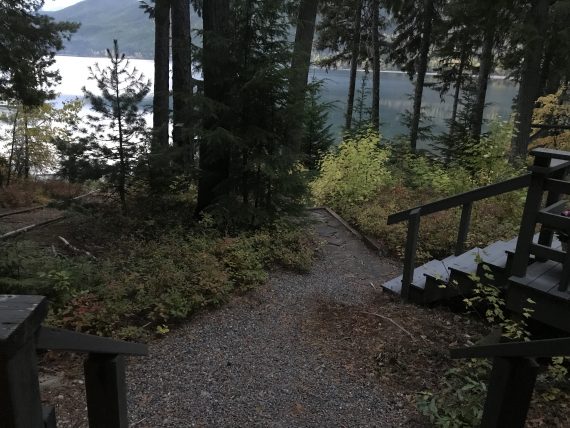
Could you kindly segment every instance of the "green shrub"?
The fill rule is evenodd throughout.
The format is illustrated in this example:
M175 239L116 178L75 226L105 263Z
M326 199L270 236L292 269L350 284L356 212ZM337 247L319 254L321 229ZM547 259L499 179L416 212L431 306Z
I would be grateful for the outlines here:
M274 264L301 271L307 270L312 262L315 250L314 240L305 227L280 220L259 231L244 233L234 237L220 236L216 230L200 226L191 231L179 228L155 237L155 226L150 227L153 232L146 238L139 234L126 237L104 256L95 261L81 258L64 257L28 241L15 241L0 247L0 293L39 294L49 297L51 310L48 321L51 325L102 335L110 335L121 338L138 338L152 332L165 333L168 329L168 324L186 319L200 309L216 306L226 301L234 290L246 290L263 284L267 279L269 270Z
M324 156L320 168L320 176L312 184L312 191L316 202L337 206L339 205L348 206L366 201L374 196L379 186L387 184L390 180L390 173L387 167L387 162L389 158L389 149L379 147L379 135L372 131L368 131L364 134L356 137L350 137L341 143L336 152L331 152Z

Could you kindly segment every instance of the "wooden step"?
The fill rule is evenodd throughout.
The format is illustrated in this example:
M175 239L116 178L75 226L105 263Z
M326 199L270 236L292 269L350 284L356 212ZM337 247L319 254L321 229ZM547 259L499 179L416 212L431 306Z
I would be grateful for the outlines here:
M558 292L558 287L562 271L562 264L549 260L544 262L536 261L529 266L525 277L510 276L506 300L507 308L517 313L522 313L524 308L533 308L531 318L564 331L570 332L570 292ZM528 303L529 298L533 300L535 304Z
M416 268L414 272L414 276L412 282L412 286L417 289L422 290L425 288L426 280L426 274L432 276L447 280L448 271L445 265L440 260L433 260L425 264ZM383 288L396 294L401 294L402 279L402 275L383 284Z

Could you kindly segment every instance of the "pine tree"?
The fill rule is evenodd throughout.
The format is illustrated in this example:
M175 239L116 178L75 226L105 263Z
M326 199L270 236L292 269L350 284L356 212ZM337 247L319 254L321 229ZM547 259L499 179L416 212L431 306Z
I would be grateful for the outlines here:
M387 0L386 3L389 9L393 14L397 24L395 36L392 42L392 49L389 57L404 70L411 78L415 78L412 113L404 122L409 122L410 130L410 146L412 151L416 150L420 134L422 115L422 99L428 65L430 49L432 45L432 36L434 24L439 18L440 0L423 0L419 6L416 1L404 0Z
M146 123L139 106L150 91L151 83L135 68L131 66L125 55L120 53L117 40L114 40L114 46L112 51L108 49L106 54L111 64L103 68L98 64L90 68L90 75L89 79L95 81L100 95L90 91L84 87L83 91L94 113L87 116L92 129L88 138L92 141L97 143L101 154L117 164L111 179L119 194L123 214L127 213L126 195L127 191L127 180L132 170L135 158L143 146Z
M324 82L314 79L308 86L305 103L304 130L302 142L303 164L310 170L317 170L323 156L327 153L334 142L329 121L328 114L332 107L332 103L323 103L320 99L320 94Z
M64 40L69 39L78 28L78 24L67 22L55 22L53 18L37 13L43 5L43 0L3 0L0 5L0 22L2 26L0 33L0 100L16 100L27 106L40 106L46 100L54 97L53 86L59 82L60 78L59 72L53 69L55 53L62 49Z

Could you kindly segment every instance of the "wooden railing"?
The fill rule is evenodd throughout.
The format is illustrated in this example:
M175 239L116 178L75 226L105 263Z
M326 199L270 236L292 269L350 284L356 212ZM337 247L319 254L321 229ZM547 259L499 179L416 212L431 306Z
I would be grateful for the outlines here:
M532 253L540 260L548 259L563 263L563 268L559 287L560 291L566 291L570 282L570 252L552 249L551 246L555 230L564 231L570 236L570 218L559 215L566 205L566 201L561 200L561 195L570 194L570 182L564 181L567 171L570 167L570 152L547 149L535 149L529 153L536 158L531 168L532 176L522 217L517 245L511 271L512 276L522 277L526 275L529 257ZM532 243L537 223L542 225L538 243ZM545 191L547 194L545 208L541 208Z
M421 217L427 215L457 207L462 206L462 211L455 249L455 255L459 255L463 252L469 229L473 204L474 202L513 191L528 187L531 181L531 173L473 190L390 215L387 222L389 225L404 221L408 221L408 229L406 242L401 294L402 298L406 300L409 298L410 287L414 276L416 254L419 229Z
M539 366L535 358L548 358L570 355L570 338L539 340L527 342L505 343L498 343L451 350L451 358L493 358L493 365L488 385L481 427L486 428L523 428L525 423L533 392Z
M53 407L42 406L40 395L36 352L40 350L52 350L78 352L89 354L84 364L85 381L89 426L93 428L128 428L124 355L144 356L148 351L145 345L120 341L64 330L42 327L41 324L48 312L47 298L40 296L26 296L0 295L0 427L5 428L56 428L56 419Z
M408 227L405 251L401 295L406 301L409 297L410 288L414 273L419 229L421 217L427 215L461 206L462 210L455 249L455 256L463 253L470 225L472 209L474 202L524 188L529 188L521 225L513 266L513 275L525 276L530 254L564 263L564 268L561 289L565 291L570 281L570 252L562 252L550 248L553 236L552 226L570 233L570 219L548 212L557 209L561 194L570 194L570 183L563 180L570 165L570 153L548 149L536 149L530 152L536 158L528 173L517 177L396 213L389 216L387 223L392 224L404 221L408 221ZM537 222L543 224L538 244L532 242ZM545 190L548 194L545 210L540 209Z

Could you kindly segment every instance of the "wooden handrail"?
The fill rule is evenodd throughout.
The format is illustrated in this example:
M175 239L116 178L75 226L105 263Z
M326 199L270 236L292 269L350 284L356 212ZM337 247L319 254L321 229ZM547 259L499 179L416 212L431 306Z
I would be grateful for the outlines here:
M529 186L532 174L528 173L523 175L486 186L482 187L463 193L409 209L390 215L387 221L388 226L408 219L411 212L419 209L421 217L423 216L456 207L473 202L524 188Z
M537 148L530 151L530 155L535 157L554 159L565 160L570 161L570 152L557 150L553 149L543 148Z
M566 356L570 355L570 338L561 338L557 339L549 339L524 342L520 342L502 343L451 349L450 354L453 359L468 358L514 357L547 358L558 356Z
M122 341L65 330L45 327L41 327L37 337L36 346L38 350L53 350L86 353L108 354L115 355L123 355L144 356L148 355L148 350L147 346L142 344Z
M47 328L40 325L48 313L47 298L39 296L0 295L0 425L4 428L22 428L55 426L55 417L53 407L43 407L40 394L36 353L38 349L60 350L89 353L84 365L89 425L92 428L128 428L125 370L125 362L124 355L147 355L147 347L141 344L131 343L59 329Z
M495 343L464 348L458 348L450 350L451 358L493 358L493 365L488 384L487 393L480 427L491 428L501 428L507 426L511 428L524 428L539 368L535 358L547 358L570 355L570 338L560 338L525 342Z

